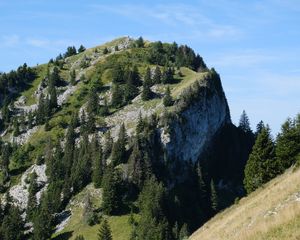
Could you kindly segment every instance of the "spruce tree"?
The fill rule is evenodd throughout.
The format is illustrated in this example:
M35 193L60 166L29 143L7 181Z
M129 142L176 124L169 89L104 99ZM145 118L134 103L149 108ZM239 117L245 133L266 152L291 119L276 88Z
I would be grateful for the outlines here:
M112 139L110 131L107 131L104 136L104 142L103 155L103 159L106 160L110 155L112 150L113 144L113 139Z
M113 164L115 166L122 163L125 163L126 159L126 151L127 137L124 122L120 127L118 136L118 140L113 144L111 157L111 161Z
M111 105L114 107L118 108L122 106L123 102L123 91L119 85L120 84L113 84L112 90L112 94Z
M81 46L78 48L78 53L81 53L85 51L86 49L83 45L79 45Z
M210 183L210 189L211 197L210 195L211 205L212 213L215 214L218 210L218 198L217 193L213 179L212 179Z
M38 214L36 214L33 223L34 228L33 231L33 240L47 240L51 237L52 233L52 226L53 222L52 215L49 208L48 203L48 198L46 194L44 194L41 199L41 203L39 209Z
M19 208L17 206L11 205L10 204L7 214L4 216L1 227L1 232L2 238L0 239L7 240L23 240L24 238L24 222L21 216L21 212Z
M102 195L102 209L105 214L110 215L117 214L120 212L122 205L122 198L120 189L121 187L121 179L119 173L115 169L110 166L106 168L103 178L102 183L103 192Z
M106 219L104 219L101 224L100 228L98 232L98 240L112 240L112 237L110 227Z
M70 83L73 87L76 83L76 73L74 68L71 72L70 70Z
M153 78L153 82L156 84L162 83L161 82L161 71L159 67L157 66L156 66Z
M153 94L150 87L152 86L152 84L150 68L149 67L146 69L146 73L144 77L142 93L141 97L143 101L145 101L150 100Z
M279 162L282 171L286 169L291 166L291 165L296 163L297 159L299 159L300 155L300 114L294 119L287 119L283 125L281 127L281 131L278 135L276 141L276 155L277 161Z
M171 94L170 89L171 88L167 87L164 98L163 99L163 103L165 107L172 106L173 104L173 100Z
M240 118L239 123L239 128L246 133L251 132L250 124L249 119L244 109L243 111Z
M180 230L179 235L179 240L188 240L189 232L188 234L187 224L183 224Z
M137 237L136 239L140 240L163 239L167 239L166 234L168 231L168 223L167 223L164 211L165 211L164 206L166 199L165 193L165 189L162 184L157 181L154 177L147 180L142 191L139 196L138 200L141 218L136 230Z
M95 88L91 88L88 96L87 107L87 113L90 114L96 114L98 110L99 102L99 98L96 92L96 89Z
M245 171L244 186L247 192L248 193L252 192L263 184L270 180L278 174L280 170L275 158L275 147L270 133L270 129L268 125L262 129L256 140L249 158L245 167Z
M37 179L37 175L35 171L30 175L30 183L28 191L28 202L26 211L27 213L27 218L31 220L32 220L37 209L37 201L36 194L38 191Z
M92 157L91 155L93 165L92 172L92 180L96 188L100 188L101 187L101 183L103 172L103 168L102 151L98 138L95 136L92 141L91 146L91 151Z

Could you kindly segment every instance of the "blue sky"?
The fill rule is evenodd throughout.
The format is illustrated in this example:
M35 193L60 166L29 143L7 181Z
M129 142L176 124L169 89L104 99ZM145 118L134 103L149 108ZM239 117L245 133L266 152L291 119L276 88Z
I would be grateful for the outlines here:
M289 116L293 117L300 112L300 2L296 0L256 0L251 1L223 0L209 1L205 0L195 1L188 0L184 1L103 1L81 0L77 1L15 0L0 0L0 71L8 71L15 68L25 62L32 66L38 63L43 63L65 51L66 47L70 45L91 47L120 36L130 36L135 37L142 36L146 39L187 44L202 56L209 67L214 67L220 74L230 107L233 122L237 123L244 108L249 116L252 128L262 119L271 126L274 134L279 131L281 123Z

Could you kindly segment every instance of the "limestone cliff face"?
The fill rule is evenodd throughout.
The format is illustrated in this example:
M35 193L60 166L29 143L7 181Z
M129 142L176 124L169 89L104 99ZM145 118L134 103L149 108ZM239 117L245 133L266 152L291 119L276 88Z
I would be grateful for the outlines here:
M185 96L181 96L180 100L177 103L177 114L175 118L168 127L161 130L161 140L168 156L180 160L186 161L190 160L194 162L198 159L203 150L208 146L216 133L225 125L231 123L229 109L225 95L223 91L219 76L215 72L215 74L210 75L205 79L196 83L190 88L185 91L184 95L189 95L192 100L186 101Z

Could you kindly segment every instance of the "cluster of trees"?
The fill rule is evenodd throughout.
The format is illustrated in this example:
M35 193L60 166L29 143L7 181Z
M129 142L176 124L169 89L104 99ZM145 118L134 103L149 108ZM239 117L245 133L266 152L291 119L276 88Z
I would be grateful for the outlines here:
M18 93L24 90L29 87L32 81L36 78L36 74L34 70L26 65L25 63L15 71L11 71L8 73L0 73L0 105L2 114L2 118L0 120L0 130L7 126L10 122L11 117L10 104L13 100L15 100L18 95Z
M300 116L299 114L293 119L289 119L281 126L281 131L277 136L275 141L273 140L269 126L264 124L262 121L258 124L255 134L256 138L254 145L245 169L245 173L244 186L247 192L250 193L270 180L283 172L283 171L299 161L300 157ZM246 131L250 131L248 118L243 113L241 120L241 125Z
M158 42L150 43L148 49L149 47L148 61L152 64L157 64L163 66L167 66L171 64L177 67L187 67L193 70L198 71L206 71L207 67L202 58L199 54L196 55L194 51L189 47L185 45L178 46L177 43L169 44L165 43L165 44L159 41Z

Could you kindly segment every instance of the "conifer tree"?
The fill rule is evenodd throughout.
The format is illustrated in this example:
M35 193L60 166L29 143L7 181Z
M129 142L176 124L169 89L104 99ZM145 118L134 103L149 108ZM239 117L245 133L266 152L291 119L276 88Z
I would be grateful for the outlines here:
M288 119L282 124L281 128L281 132L278 134L276 142L276 157L278 162L279 162L282 171L286 169L291 166L291 165L296 163L297 159L300 159L300 114L298 114L298 116L294 119Z
M103 168L102 151L98 138L95 136L92 141L91 145L92 159L93 166L92 171L92 178L94 185L96 188L100 188L101 187L101 183L103 172Z
M34 227L33 232L33 240L47 240L51 237L53 220L50 210L48 206L49 201L47 195L48 194L44 194L41 199L41 203L38 212L35 216L33 223Z
M187 224L183 224L180 230L179 235L179 240L188 240L188 235L189 237L187 226Z
M124 98L126 102L130 101L131 100L136 96L137 96L139 91L137 87L134 82L135 81L134 78L132 71L129 75L129 77L127 78L125 87L124 92Z
M0 239L7 240L23 240L24 238L24 223L22 218L20 209L16 206L12 205L10 205L8 209L8 211L5 215L2 222L0 236L2 236L2 238Z
M48 88L48 90L50 97L50 109L52 110L56 108L57 108L57 94L56 89L54 85L50 85Z
M100 228L98 232L98 240L112 240L112 237L110 227L106 219L104 219L101 224Z
M162 83L161 82L161 71L159 67L157 66L156 66L153 78L153 82L156 84Z
M261 120L257 125L256 127L255 138L257 138L257 137L265 126L263 121Z
M103 50L103 53L104 55L109 53L109 51L107 47L106 46Z
M263 184L275 177L280 171L280 170L275 158L275 149L273 141L271 137L270 129L268 125L262 129L256 140L249 158L245 167L245 171L244 186L247 192L248 193L252 192Z
M120 86L118 85L120 84L114 84L112 88L112 94L111 105L114 107L118 108L122 106L123 102L123 92Z
M239 123L239 128L246 133L251 132L250 124L249 119L244 109L243 111L240 118Z
M136 239L140 240L163 239L167 239L166 234L168 231L168 226L165 215L163 206L165 201L165 189L162 184L157 181L153 176L146 182L142 191L139 196L138 200L141 218L136 230L137 237Z
M152 84L150 68L149 67L146 69L146 73L144 77L143 85L142 94L141 96L143 101L147 101L147 100L151 99L153 93L152 92L150 86L151 88Z
M81 46L78 48L78 53L81 53L85 51L86 49L83 45L79 45Z
M71 72L70 70L70 83L73 87L75 85L76 81L76 73L74 68Z
M87 107L87 113L89 114L93 113L91 114L96 114L98 110L99 100L99 98L96 92L96 89L95 88L91 88L88 96Z
M211 208L213 212L214 215L218 210L218 198L217 193L215 187L215 185L213 179L212 179L210 183L210 187L211 195L210 200L211 198Z
M142 115L140 111L139 113L138 119L136 127L136 133L137 135L143 132L145 126L144 121L142 117Z
M126 159L126 151L127 137L124 123L122 124L121 125L119 131L118 140L113 144L111 158L112 163L116 166L117 165L123 163L125 163Z
M29 195L28 196L28 202L26 211L27 213L27 218L31 220L32 219L33 219L35 213L37 208L37 203L36 194L38 191L37 179L37 175L35 171L31 174L30 179L30 183L28 191Z
M163 99L163 103L165 107L172 106L173 102L173 100L171 94L170 89L171 88L167 87L164 98Z
M107 131L104 137L104 142L103 155L103 159L107 160L106 159L110 156L112 150L113 144L113 139L112 139L110 131Z
M139 37L135 42L135 46L138 48L140 48L144 47L144 41L142 37Z
M102 183L103 190L102 199L102 208L104 213L108 215L116 214L119 213L122 206L122 203L121 198L122 198L120 189L121 187L121 180L119 174L115 169L110 166L106 168L103 178Z

